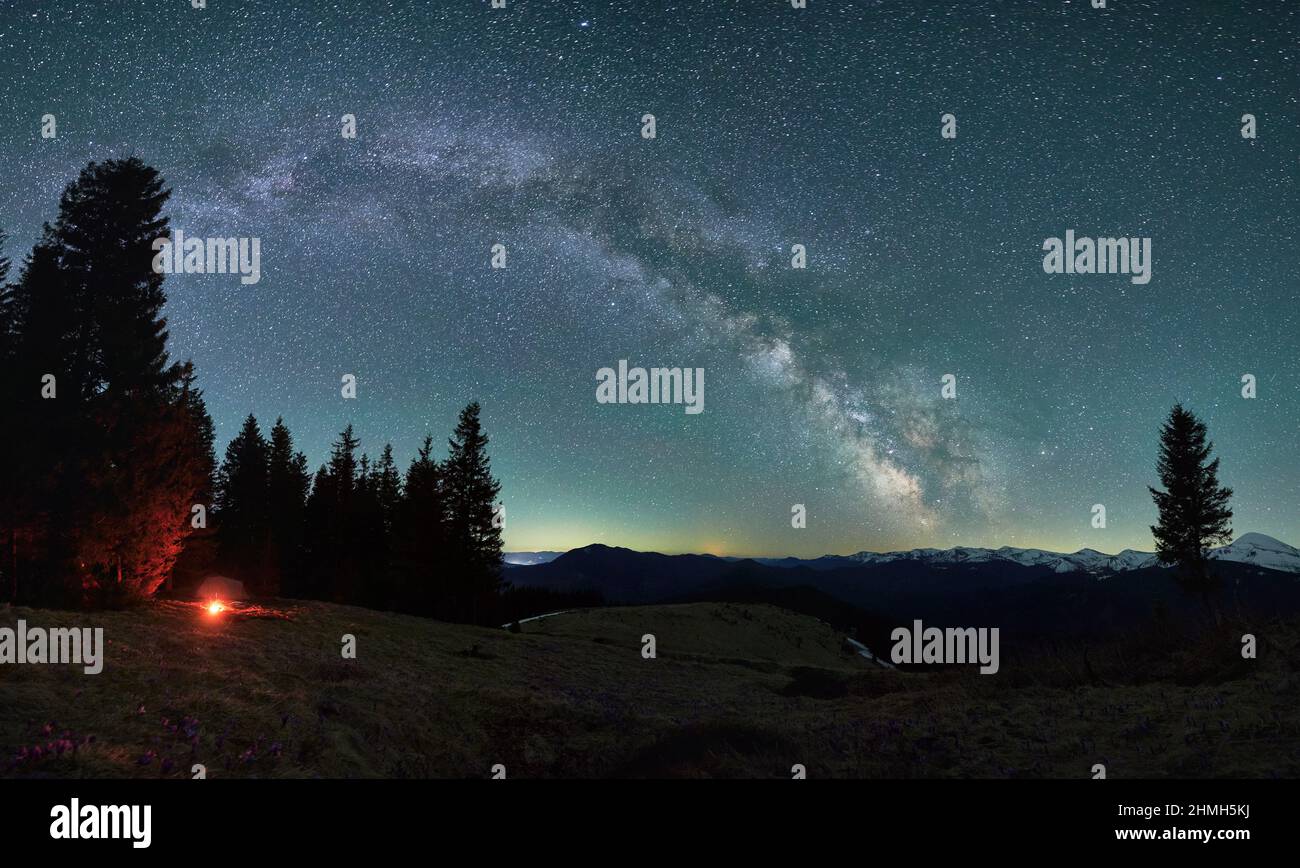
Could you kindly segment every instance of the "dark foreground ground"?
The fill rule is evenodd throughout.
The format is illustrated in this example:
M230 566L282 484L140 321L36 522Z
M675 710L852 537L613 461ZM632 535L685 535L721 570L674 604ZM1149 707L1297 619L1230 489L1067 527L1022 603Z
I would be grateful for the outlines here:
M193 763L206 764L209 777L488 777L499 763L510 777L788 777L797 763L812 777L1091 777L1093 764L1105 763L1108 777L1300 777L1300 629L1284 622L1252 625L1259 639L1258 660L1240 658L1240 626L1188 636L1159 631L1086 648L1078 643L1003 656L1000 674L981 677L972 670L905 673L878 668L848 649L841 634L817 620L770 606L714 603L586 610L524 624L520 634L319 603L281 602L274 608L209 617L192 605L163 601L137 610L91 614L0 608L0 626L103 626L108 644L104 673L87 677L79 666L0 665L0 777L188 777ZM341 659L342 635L357 637L357 660ZM658 659L642 659L642 635L656 636Z

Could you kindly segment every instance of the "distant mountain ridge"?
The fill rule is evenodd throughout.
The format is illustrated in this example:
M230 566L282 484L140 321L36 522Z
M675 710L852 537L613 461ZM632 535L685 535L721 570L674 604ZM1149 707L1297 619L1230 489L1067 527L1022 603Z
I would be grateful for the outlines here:
M1141 628L1163 613L1177 622L1203 617L1203 600L1180 589L1171 568L1158 564L1150 553L1128 551L1113 555L1087 549L1071 554L1005 547L998 549L961 548L814 558L745 559L696 554L669 555L595 544L572 550L545 564L508 567L506 579L517 587L537 587L560 593L597 592L609 606L740 600L768 602L858 629L868 647L875 647L891 635L881 625L909 623L918 618L930 624L996 625L1023 642L1036 637L1086 636ZM1213 552L1221 582L1212 597L1221 611L1259 615L1300 612L1300 551L1263 534L1247 534Z
M806 567L822 570L857 565L873 565L909 561L932 565L1009 562L1025 566L1045 566L1057 573L1081 572L1103 574L1143 569L1160 565L1154 553L1126 549L1115 555L1110 555L1088 548L1072 553L1051 552L1039 549L1004 546L997 549L966 547L947 549L924 548L905 551L881 553L865 551L846 556L826 556L806 560L794 558L753 558L756 562L775 567ZM1277 571L1300 573L1300 550L1263 533L1245 533L1230 544L1210 550L1209 559L1248 564Z
M1098 574L1117 573L1159 566L1155 553L1126 549L1113 556L1087 547L1073 553L1054 552L1040 549L1003 546L997 549L974 547L956 547L949 549L924 548L884 553L863 551L847 556L829 555L808 559L791 557L775 558L760 557L748 558L730 556L717 559L729 562L753 561L770 567L785 568L803 567L818 571L865 565L869 566L900 562L915 562L933 566L1009 562L1022 566L1047 567L1057 573L1083 572ZM1210 559L1251 565L1284 572L1300 573L1300 550L1265 534L1245 533L1229 544L1209 551ZM503 554L503 561L509 565L528 566L549 563L561 557L565 552L544 551L540 552L511 552ZM716 557L709 555L692 555L704 558Z

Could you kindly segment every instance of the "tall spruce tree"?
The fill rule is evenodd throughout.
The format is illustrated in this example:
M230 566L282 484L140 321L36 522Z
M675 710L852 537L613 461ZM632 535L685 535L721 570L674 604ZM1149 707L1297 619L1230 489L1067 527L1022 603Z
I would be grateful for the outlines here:
M260 595L270 595L276 592L271 555L271 519L269 495L270 449L254 416L249 414L239 433L228 445L218 476L216 499L219 525L218 536L221 566L246 585L250 591Z
M372 466L369 488L373 513L370 517L367 544L370 548L367 582L368 596L373 606L394 610L410 610L402 596L393 567L396 519L401 498L401 477L397 469L391 444L385 444L380 460Z
M151 594L168 578L190 530L190 510L203 483L202 459L182 366L167 359L163 277L152 270L152 242L167 231L161 211L169 195L158 173L135 158L90 164L62 194L57 221L47 226L4 302L11 361L7 378L15 396L13 437L25 445L22 462L11 473L0 514L10 523L11 571L20 588L16 596L36 601L108 605Z
M82 340L77 365L85 380L80 384L94 395L106 389L124 393L170 387L180 382L180 366L168 362L166 347L168 334L161 313L165 300L162 275L153 271L153 242L168 231L168 221L159 215L170 194L157 172L136 158L90 164L64 192L54 233L61 266L68 280L68 299L79 316L76 332Z
M355 584L349 592L349 601L376 608L392 608L396 606L390 590L388 567L388 534L384 510L379 491L381 480L378 465L370 462L368 455L363 455L359 469L352 524L352 541L354 548L356 569Z
M450 616L448 577L448 520L441 465L432 457L433 439L427 435L405 474L401 498L396 510L392 535L390 568L394 595L402 609L418 614L446 618Z
M500 485L492 475L487 450L489 439L481 430L479 403L473 402L461 411L454 434L449 442L450 451L444 467L445 489L450 518L450 551L455 568L452 609L458 620L476 622L490 614L501 584L501 532L496 513Z
M335 480L336 491L335 496L339 504L345 504L355 492L358 476L359 460L356 454L361 442L355 437L353 426L349 423L339 436L339 440L333 444L329 465L330 476Z
M270 514L270 533L279 593L290 595L299 593L302 539L307 499L311 482L305 455L294 451L292 435L282 418L278 418L271 432L269 452L268 499Z
M373 472L374 476L372 487L379 502L383 515L386 530L391 531L401 497L401 476L397 468L391 444L386 444Z
M367 533L359 459L357 453L360 444L350 423L334 443L328 465L318 472L308 503L305 532L310 541L306 568L309 572L305 592L311 596L336 602L357 603L363 600L367 563L364 543Z
M1214 545L1231 541L1231 519L1233 514L1229 506L1232 490L1218 484L1219 458L1210 459L1214 443L1207 441L1207 427L1193 414L1177 404L1162 427L1157 468L1163 490L1149 488L1158 510L1158 523L1151 528L1160 562L1176 566L1178 581L1188 592L1200 595L1208 612L1217 617L1210 595L1217 588L1218 578L1208 564L1207 550Z
M335 484L327 466L321 465L314 476L304 512L303 543L300 552L300 567L291 589L291 596L310 599L326 599L330 589L329 580L334 543L330 535L335 509Z

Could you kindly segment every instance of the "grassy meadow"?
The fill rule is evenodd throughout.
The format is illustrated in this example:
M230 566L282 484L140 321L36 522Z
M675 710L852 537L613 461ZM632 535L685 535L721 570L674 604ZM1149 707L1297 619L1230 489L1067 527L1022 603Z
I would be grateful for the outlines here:
M1003 656L1000 674L980 677L973 669L900 672L878 668L853 652L838 631L814 619L766 605L715 604L589 609L524 623L518 633L321 603L288 601L210 616L193 604L163 600L142 608L91 614L17 608L0 608L0 626L103 626L107 645L103 673L88 677L77 664L0 666L0 777L189 777L194 763L205 764L208 777L488 777L502 763L508 777L789 777L796 763L811 777L1089 777L1094 763L1105 763L1108 777L1300 777L1300 631L1284 623L1260 628L1259 659L1242 660L1230 630L1189 637L1156 635L1123 645L1053 648ZM341 658L343 634L356 636L357 658ZM655 634L657 658L642 658L642 635Z

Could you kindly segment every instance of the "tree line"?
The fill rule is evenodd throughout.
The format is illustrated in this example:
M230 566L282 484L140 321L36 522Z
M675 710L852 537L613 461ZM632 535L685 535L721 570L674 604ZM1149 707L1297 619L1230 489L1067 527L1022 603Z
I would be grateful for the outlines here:
M257 593L287 595L395 609L457 620L479 621L498 615L501 539L493 508L500 488L491 471L477 403L465 408L441 460L428 436L404 474L397 471L390 446L372 464L349 427L341 433L328 462L312 476L281 419L266 438L251 415L217 464L213 427L192 364L169 359L162 274L154 273L152 241L169 233L163 210L170 194L156 170L132 158L90 163L61 194L57 219L48 224L10 282L10 260L0 254L0 399L11 412L0 430L0 600L39 606L112 607L151 597L165 586L191 587L213 570L226 571Z
M350 425L337 437L328 462L310 477L305 456L294 450L292 435L282 419L277 419L268 439L252 414L227 448L215 481L215 564L259 595L313 598L427 615L446 620L477 622L496 616L499 606L501 541L496 499L501 487L492 475L477 402L463 409L442 461L435 457L432 437L427 436L403 474L396 465L391 445L386 445L377 461L358 453L360 445Z

